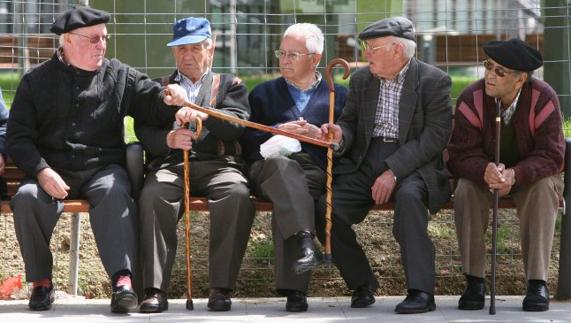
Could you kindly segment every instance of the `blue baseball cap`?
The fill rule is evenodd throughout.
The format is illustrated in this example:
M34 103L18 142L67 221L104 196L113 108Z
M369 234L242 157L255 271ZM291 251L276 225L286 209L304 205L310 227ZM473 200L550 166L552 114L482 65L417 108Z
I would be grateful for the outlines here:
M190 44L194 44L199 43L207 39L211 38L211 29L209 21L204 18L187 17L179 20L174 24L173 29L173 39L166 45L170 47L180 45Z

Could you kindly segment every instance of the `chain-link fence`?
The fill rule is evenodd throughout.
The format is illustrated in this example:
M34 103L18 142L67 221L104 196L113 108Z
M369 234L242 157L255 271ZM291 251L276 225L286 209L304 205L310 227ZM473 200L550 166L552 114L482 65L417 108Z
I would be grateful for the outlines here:
M417 30L418 58L441 68L451 75L453 83L452 98L456 98L463 88L484 74L480 63L485 57L481 45L490 40L517 37L524 39L543 53L545 64L534 75L549 82L558 93L562 108L567 118L571 113L571 35L571 1L567 0L402 0L200 0L195 1L173 0L154 1L107 0L73 1L69 0L17 1L0 0L0 83L6 102L10 105L22 73L52 56L58 41L48 30L56 16L79 2L111 13L112 17L107 27L112 39L107 43L107 57L114 57L155 77L170 74L175 67L171 52L165 45L170 40L173 21L188 16L201 16L211 20L216 38L215 71L237 73L250 89L260 81L277 76L277 62L272 51L279 47L280 36L288 25L298 22L316 23L325 32L326 44L321 66L334 57L343 57L356 67L363 59L356 35L369 23L388 16L405 15L414 22ZM399 249L391 235L392 213L373 213L356 228L386 295L404 292L404 276L399 261ZM258 214L236 292L242 296L260 296L273 294L273 257L269 214ZM460 293L463 282L452 213L440 212L431 222L429 229L436 245L437 257L438 293ZM519 243L518 222L514 212L502 211L500 217L499 254L499 293L521 293L525 285ZM87 295L103 295L107 283L85 216L80 268L80 286ZM193 250L197 295L204 295L207 288L207 252L208 218L206 214L195 215ZM0 253L0 277L24 272L10 216L0 218L0 238L5 246ZM51 242L55 252L56 281L64 285L67 280L67 253L69 249L69 224L64 216ZM320 268L313 275L311 293L324 295L337 295L347 292L335 269ZM173 281L174 297L184 292L184 262L181 253L175 267ZM549 283L554 287L559 255L559 232L554 241ZM557 233L561 222L560 217L557 221Z

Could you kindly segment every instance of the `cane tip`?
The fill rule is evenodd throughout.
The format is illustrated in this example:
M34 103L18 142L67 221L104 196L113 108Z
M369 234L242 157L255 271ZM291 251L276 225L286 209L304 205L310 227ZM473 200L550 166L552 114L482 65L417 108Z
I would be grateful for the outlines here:
M187 299L186 304L186 309L188 310L192 310L194 309L193 300L191 299Z
M494 315L496 314L496 310L495 307L490 307L489 312L490 315Z
M323 259L322 261L324 265L332 265L333 263L332 255L330 254L325 254L323 255Z

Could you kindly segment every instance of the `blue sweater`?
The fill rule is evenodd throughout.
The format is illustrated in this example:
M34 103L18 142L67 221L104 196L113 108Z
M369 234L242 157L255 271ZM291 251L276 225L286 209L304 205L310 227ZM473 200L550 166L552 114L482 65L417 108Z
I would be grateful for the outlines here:
M284 78L280 77L260 84L253 89L249 96L249 102L251 109L250 121L272 126L291 121L298 120L301 116L310 123L319 127L323 124L328 122L329 100L329 91L325 79L322 80L303 112L299 111L287 88L287 84ZM243 148L244 156L249 163L262 159L259 150L260 145L270 138L272 134L247 127L241 139L241 144ZM326 149L314 145L302 143L302 151L306 152L312 156L316 163L324 169L326 162ZM347 94L347 88L335 84L335 121L341 113Z

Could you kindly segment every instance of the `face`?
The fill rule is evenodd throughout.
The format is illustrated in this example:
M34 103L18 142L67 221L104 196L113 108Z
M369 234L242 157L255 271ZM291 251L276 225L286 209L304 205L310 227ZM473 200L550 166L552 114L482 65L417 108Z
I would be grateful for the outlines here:
M64 55L66 60L72 65L78 68L89 71L94 71L101 67L105 55L108 35L105 23L92 26L78 28L64 34Z
M280 46L281 55L279 61L280 72L283 77L294 83L298 83L313 77L317 66L321 58L321 54L311 53L307 50L305 37L293 34L287 36L282 39Z
M517 92L521 87L527 78L525 73L518 72L507 68L497 63L491 59L487 59L484 63L485 71L484 80L485 78L485 88L486 94L493 97L502 99L506 103L510 103L514 98Z
M214 43L207 49L208 43L204 41L196 44L190 44L175 46L172 47L173 54L178 70L184 75L194 82L198 81L202 76L210 67L210 63L213 58L214 50Z
M390 37L384 37L369 39L363 41L363 47L366 58L369 64L369 68L372 74L388 79L392 79L399 72L402 67L402 45L389 36Z

